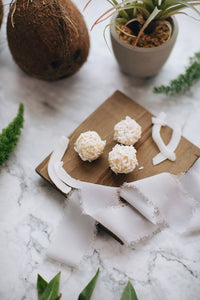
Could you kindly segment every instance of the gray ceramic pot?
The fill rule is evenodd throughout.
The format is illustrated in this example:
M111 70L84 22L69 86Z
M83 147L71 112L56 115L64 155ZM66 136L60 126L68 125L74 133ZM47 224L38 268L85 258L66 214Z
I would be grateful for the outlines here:
M158 73L158 72L162 67L166 61L169 56L174 45L177 37L178 31L178 25L176 19L172 16L172 23L173 29L171 37L168 41L157 47L153 48L144 48L136 47L135 49L130 45L125 42L121 39L119 37L116 31L115 26L112 25L110 28L111 40L114 54L119 65L121 70L125 73L132 76L143 78L152 76ZM114 15L111 22L113 24L117 15Z

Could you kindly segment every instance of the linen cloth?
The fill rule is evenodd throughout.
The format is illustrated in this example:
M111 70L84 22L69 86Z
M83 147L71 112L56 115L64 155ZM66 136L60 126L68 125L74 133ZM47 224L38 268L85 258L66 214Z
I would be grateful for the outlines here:
M192 232L198 232L200 229L200 217L199 200L200 190L198 182L198 174L200 171L200 158L197 162L187 173L179 177L166 173L162 173L154 176L130 183L123 184L120 188L104 186L80 181L72 178L62 167L61 156L64 155L68 145L68 139L62 137L56 150L50 159L50 164L53 168L49 174L53 173L52 181L55 177L56 184L62 188L62 184L64 184L63 190L72 189L71 193L67 195L68 201L63 219L57 230L53 238L47 254L49 257L73 267L78 265L90 246L96 234L95 224L100 223L125 244L130 247L134 247L139 242L150 237L165 226L169 226L177 232L188 234Z

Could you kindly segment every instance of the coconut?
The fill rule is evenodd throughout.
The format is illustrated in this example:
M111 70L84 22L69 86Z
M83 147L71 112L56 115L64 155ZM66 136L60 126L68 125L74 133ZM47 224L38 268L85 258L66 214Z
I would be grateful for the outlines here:
M0 26L1 26L3 18L3 5L2 0L0 0Z
M78 71L87 58L89 50L89 37L87 28L82 15L74 4L69 0L16 0L11 4L7 22L7 37L10 50L15 61L21 69L30 75L43 80L57 80L71 75Z

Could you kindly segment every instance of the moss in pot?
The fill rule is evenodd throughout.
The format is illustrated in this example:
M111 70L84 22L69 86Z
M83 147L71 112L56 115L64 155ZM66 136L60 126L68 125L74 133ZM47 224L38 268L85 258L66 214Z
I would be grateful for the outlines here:
M110 9L100 16L94 24L92 28L99 23L106 20L112 16L111 23L105 27L110 27L111 40L114 53L121 70L129 75L143 78L152 76L157 74L168 58L175 43L178 32L178 26L174 16L175 14L182 13L181 10L187 8L193 10L200 16L200 11L195 7L200 4L200 1L184 0L186 1L166 0L139 0L134 1L126 0L119 2L116 0L106 0L112 5ZM92 1L90 0L86 6Z

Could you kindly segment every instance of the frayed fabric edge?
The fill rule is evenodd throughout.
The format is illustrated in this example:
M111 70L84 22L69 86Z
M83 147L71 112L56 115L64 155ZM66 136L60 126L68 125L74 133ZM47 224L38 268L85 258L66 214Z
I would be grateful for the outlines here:
M158 219L159 215L161 218L161 215L158 207L156 207L152 201L143 194L141 190L137 187L135 186L134 182L128 183L125 182L121 187L121 190L128 188L132 188L137 191L137 192L143 199L147 204L153 208L154 214L151 219L146 216L145 216L149 221L155 225L159 223L166 223L166 219L165 221L164 218L160 219L160 218ZM136 208L134 209L138 210L143 216L143 213L139 210ZM122 196L123 199L127 201L127 199ZM129 202L128 203L131 205Z

